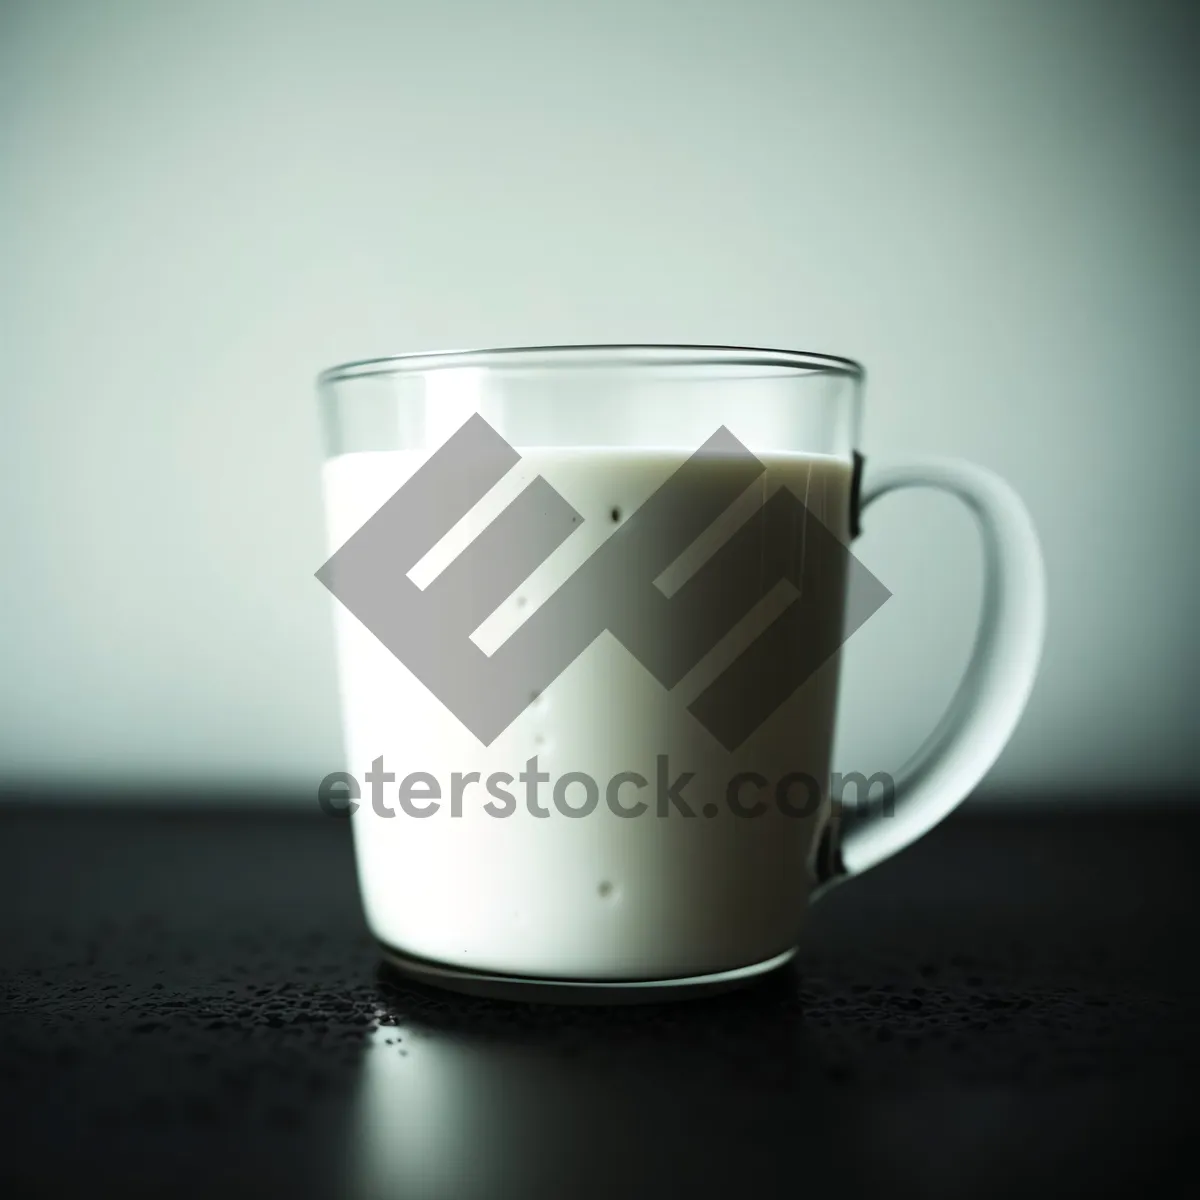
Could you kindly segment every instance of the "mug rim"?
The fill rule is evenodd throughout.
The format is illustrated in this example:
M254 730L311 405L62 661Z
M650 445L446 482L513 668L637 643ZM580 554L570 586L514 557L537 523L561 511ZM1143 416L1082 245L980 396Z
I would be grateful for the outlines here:
M316 379L319 386L372 376L425 372L456 367L476 367L481 369L583 367L599 368L630 367L760 366L791 370L799 374L822 374L848 377L859 383L866 377L865 368L856 359L817 352L742 346L656 343L598 343L508 347L415 352L346 362L323 370Z

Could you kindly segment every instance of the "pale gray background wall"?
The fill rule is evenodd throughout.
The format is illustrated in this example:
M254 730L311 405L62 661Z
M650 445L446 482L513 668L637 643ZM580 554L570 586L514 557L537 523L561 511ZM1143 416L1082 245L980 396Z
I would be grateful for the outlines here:
M877 458L917 451L967 456L1003 472L1027 497L1045 538L1052 602L1045 668L1026 719L991 779L995 790L1176 786L1195 777L1196 393L1200 369L1200 123L1191 79L1198 44L1187 6L1052 0L897 0L548 3L10 2L0 3L0 507L0 777L12 780L238 780L310 788L339 758L327 599L311 575L322 559L312 375L335 360L413 349L571 341L674 340L782 345L855 354L871 371L866 451ZM897 596L851 643L842 764L893 770L948 698L970 642L979 570L969 520L948 502L912 496L874 514L860 553Z

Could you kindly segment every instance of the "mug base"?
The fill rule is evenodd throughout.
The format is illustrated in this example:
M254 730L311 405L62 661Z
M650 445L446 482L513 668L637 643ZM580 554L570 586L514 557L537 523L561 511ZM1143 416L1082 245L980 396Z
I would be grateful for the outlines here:
M409 955L380 942L379 946L385 963L406 978L424 984L468 995L524 1003L603 1005L671 1002L716 994L743 987L789 963L796 953L795 946L766 960L731 970L677 978L597 981L530 977L473 971L454 967Z

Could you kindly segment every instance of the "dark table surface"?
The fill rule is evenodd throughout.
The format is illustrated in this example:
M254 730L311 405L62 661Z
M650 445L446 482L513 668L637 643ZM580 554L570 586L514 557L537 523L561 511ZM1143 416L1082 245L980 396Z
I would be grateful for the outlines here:
M118 1194L403 1197L797 1196L817 1188L867 1195L979 1196L1015 1193L1136 1194L1188 1167L1200 1050L1194 959L1200 949L1200 815L1153 807L1047 812L1026 805L1004 813L963 811L906 854L832 894L817 907L797 964L744 991L690 1002L609 1009L514 1005L427 991L388 977L361 922L347 823L313 815L246 813L0 809L0 1195Z

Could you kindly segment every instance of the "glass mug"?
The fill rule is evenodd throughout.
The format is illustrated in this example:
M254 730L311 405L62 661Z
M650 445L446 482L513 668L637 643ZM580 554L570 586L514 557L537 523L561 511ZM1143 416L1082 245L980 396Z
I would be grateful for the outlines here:
M820 354L729 347L579 346L409 355L334 367L319 378L329 559L316 575L333 594L346 769L323 783L322 803L350 814L364 914L386 957L410 975L455 989L533 999L632 1000L722 989L784 964L795 952L811 899L910 844L958 806L991 766L1016 725L1036 675L1044 631L1044 574L1037 537L1025 507L1005 482L976 466L937 460L863 470L858 448L864 372L854 361ZM947 714L879 803L834 804L830 768L842 643L889 595L850 553L860 513L890 490L933 486L959 497L975 515L984 547L984 604L973 656Z

